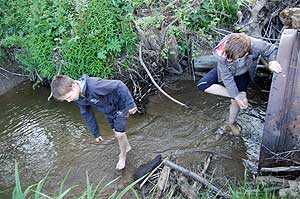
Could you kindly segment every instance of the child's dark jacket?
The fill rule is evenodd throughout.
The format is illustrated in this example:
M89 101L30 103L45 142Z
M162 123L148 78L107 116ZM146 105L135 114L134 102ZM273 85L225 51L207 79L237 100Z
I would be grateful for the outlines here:
M81 95L79 99L73 102L78 104L80 108L80 112L88 128L95 138L100 137L100 131L92 108L93 106L97 110L104 113L106 117L114 117L117 112L120 111L127 113L131 109L135 108L136 105L126 85L122 81L118 80L109 80L93 77L89 77L85 75L81 78L79 83L81 88Z

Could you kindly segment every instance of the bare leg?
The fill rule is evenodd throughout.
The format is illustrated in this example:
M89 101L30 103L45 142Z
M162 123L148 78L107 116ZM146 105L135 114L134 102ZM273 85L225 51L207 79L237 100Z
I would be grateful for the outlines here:
M122 133L118 132L115 131L115 137L117 138L120 150L119 158L118 162L116 166L116 169L120 170L124 168L126 163L126 159L127 151L128 153L131 149L131 147L128 141L127 137L126 132Z
M213 84L204 91L211 94L227 97L230 97L228 90L224 86L217 84Z
M229 112L228 125L229 126L225 127L226 131L229 131L231 135L232 134L236 136L238 136L239 135L241 130L239 126L237 125L236 120L237 117L239 113L240 109L239 105L237 103L234 99L231 99L231 103Z
M239 105L237 103L234 99L231 99L231 103L229 113L229 118L228 120L230 124L236 123L235 122L237 117L239 113L240 109Z

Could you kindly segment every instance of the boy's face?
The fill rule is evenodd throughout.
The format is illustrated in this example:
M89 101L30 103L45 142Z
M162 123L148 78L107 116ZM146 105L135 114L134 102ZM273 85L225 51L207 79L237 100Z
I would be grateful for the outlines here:
M76 83L75 82L72 86L72 90L65 94L63 98L63 100L67 101L68 102L74 101L78 99L79 99L80 92L80 88L78 84Z

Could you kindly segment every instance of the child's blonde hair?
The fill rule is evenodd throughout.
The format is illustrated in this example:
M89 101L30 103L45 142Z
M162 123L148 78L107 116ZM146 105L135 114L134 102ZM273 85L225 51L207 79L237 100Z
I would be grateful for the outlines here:
M58 75L54 77L50 85L52 94L55 99L63 101L64 100L63 98L65 95L66 94L72 90L72 86L75 82L73 79L65 75Z

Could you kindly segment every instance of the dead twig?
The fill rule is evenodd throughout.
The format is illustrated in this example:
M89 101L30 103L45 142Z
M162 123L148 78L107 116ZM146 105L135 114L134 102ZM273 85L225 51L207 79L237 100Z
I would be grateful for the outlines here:
M173 169L180 172L186 176L190 177L198 181L203 184L208 188L214 192L215 194L224 198L230 198L230 195L224 193L216 187L209 182L209 181L193 172L190 171L170 161L166 160L164 162L166 166L168 166Z
M29 77L29 75L20 74L9 71L1 67L0 66L0 70L4 71L12 75L22 77Z
M185 107L186 108L190 108L187 105L173 98L164 91L156 82L152 76L150 72L143 61L142 54L142 44L140 44L139 51L139 59L142 66L143 66L152 82L158 90L162 93L168 98L174 102L180 105Z

